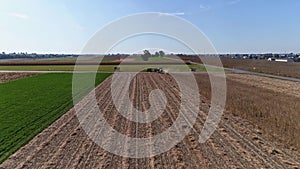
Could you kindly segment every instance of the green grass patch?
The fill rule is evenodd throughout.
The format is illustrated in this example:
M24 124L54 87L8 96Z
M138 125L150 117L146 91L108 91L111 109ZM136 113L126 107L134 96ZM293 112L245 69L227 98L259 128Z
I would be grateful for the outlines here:
M72 92L72 73L51 73L49 74L42 74L0 84L0 91L1 95L0 100L0 157L0 164L8 157L22 146L29 142L32 138L55 121L71 108L73 107ZM76 99L80 99L92 89L86 85L76 92ZM99 73L96 77L95 81L96 85L100 83L110 75L109 73Z
M207 66L208 67L203 66L203 65L192 64L188 66L191 68L196 68L197 71L195 72L204 72L208 71L215 72L221 72L222 71L227 72L224 70L219 68Z
M155 61L169 61L171 60L165 57L151 57L147 60L151 62L152 60L152 62ZM144 60L140 57L136 58L135 57L135 61L139 62L143 62Z

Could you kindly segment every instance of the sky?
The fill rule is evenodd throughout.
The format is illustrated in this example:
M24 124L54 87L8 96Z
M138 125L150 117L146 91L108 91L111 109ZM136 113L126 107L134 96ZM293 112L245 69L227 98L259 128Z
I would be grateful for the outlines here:
M296 53L300 53L300 14L299 10L300 6L300 0L184 0L111 0L109 1L99 0L1 0L0 5L0 52L57 53L80 53L88 41L94 35L102 28L112 22L122 17L138 13L149 12L158 12L176 16L186 20L194 25L204 33L214 46L218 53L288 53L292 52ZM151 36L147 35L143 37L134 37L114 48L111 52L116 53L126 53L140 50L144 48L161 48L174 53L188 53L188 49L173 39L167 39L163 37Z

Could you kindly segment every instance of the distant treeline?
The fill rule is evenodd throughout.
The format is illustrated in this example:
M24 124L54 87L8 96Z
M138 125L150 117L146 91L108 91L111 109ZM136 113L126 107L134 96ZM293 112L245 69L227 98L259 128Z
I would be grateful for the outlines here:
M27 53L9 53L7 54L3 52L1 53L0 54L0 59L33 59L50 58L61 58L72 57L76 58L80 56L85 56L104 57L102 56L109 57L111 56L114 57L124 58L131 55L127 54L116 54L100 55L86 54L88 55L82 54L47 54Z
M80 55L70 54L43 54L29 53L31 54L23 53L11 53L7 54L3 52L4 53L0 53L0 59L32 59L49 58L56 58L73 57L77 57Z

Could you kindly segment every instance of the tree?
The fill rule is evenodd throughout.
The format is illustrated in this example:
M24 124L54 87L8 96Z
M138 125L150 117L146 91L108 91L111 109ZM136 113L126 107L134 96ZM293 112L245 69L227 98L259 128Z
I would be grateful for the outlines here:
M160 57L164 57L165 55L164 51L159 51L159 55Z
M148 61L149 57L151 57L151 52L150 54L149 50L144 50L143 52L145 53L141 56L144 61Z
M160 56L159 52L154 52L156 53L152 56L155 57L159 57Z

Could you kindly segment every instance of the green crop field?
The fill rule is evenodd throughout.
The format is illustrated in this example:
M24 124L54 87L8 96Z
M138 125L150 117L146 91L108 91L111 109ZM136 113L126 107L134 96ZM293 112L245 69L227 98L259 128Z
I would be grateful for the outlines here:
M151 62L156 61L171 61L171 60L165 57L151 57L147 60L149 61L153 61ZM135 61L142 62L140 61L145 61L140 57L136 58L135 57Z
M4 161L6 158L28 142L35 136L61 116L73 106L72 93L72 74L68 73L51 73L49 74L42 74L4 83L0 83L0 108L0 163ZM96 77L95 83L99 84L111 74L107 73L99 73ZM86 87L79 91L81 92L76 93L77 99L81 98L92 89Z

